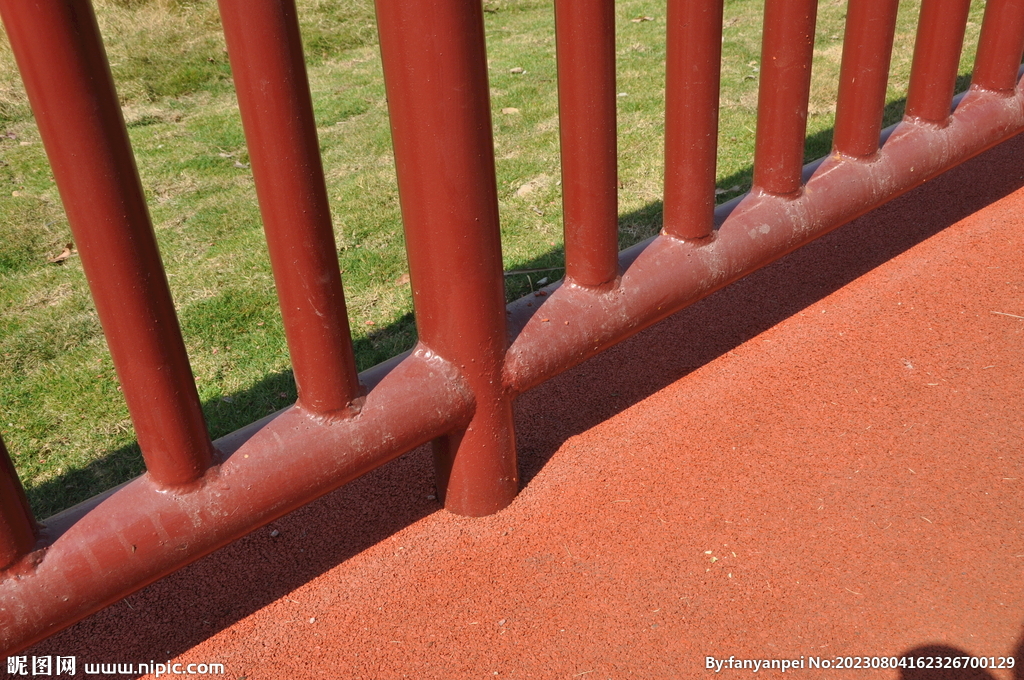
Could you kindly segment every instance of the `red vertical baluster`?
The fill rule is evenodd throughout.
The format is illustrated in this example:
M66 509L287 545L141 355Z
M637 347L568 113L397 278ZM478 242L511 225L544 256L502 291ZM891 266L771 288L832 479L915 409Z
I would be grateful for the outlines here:
M1024 0L987 0L971 85L988 90L1003 92L1013 92L1017 84L1022 54L1024 54Z
M700 239L712 234L714 216L721 59L723 0L669 0L667 14L666 113L665 148L664 233L679 238Z
M612 283L618 274L616 104L615 77L615 29L614 0L557 0L555 4L564 229L567 280L580 286L597 287Z
M35 541L34 528L34 520L22 486L2 439L0 439L0 570L4 569L32 549Z
M219 4L236 88L299 396L299 404L320 414L344 413L360 393L318 141L294 0L219 0Z
M795 196L800 192L816 17L816 0L767 0L765 7L753 184L765 193L781 196Z
M174 486L197 480L209 465L213 452L120 109L93 11L88 0L45 2L0 1L0 8L64 205L150 475L158 484Z
M906 114L908 118L944 126L950 116L952 102L970 4L970 0L923 0L916 39L907 99Z
M869 158L878 151L899 0L849 0L843 49L833 146L836 153L857 158Z
M482 9L478 0L377 0L376 8L401 203L419 336L427 347L455 364L463 373L475 395L476 411L467 428L434 442L439 486L447 508L464 515L485 515L509 504L519 488L510 401L500 379L507 342L501 252Z

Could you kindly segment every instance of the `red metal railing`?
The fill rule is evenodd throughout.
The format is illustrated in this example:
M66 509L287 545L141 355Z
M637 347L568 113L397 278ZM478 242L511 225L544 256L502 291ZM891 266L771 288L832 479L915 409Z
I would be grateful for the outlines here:
M767 0L753 187L749 195L714 208L722 2L669 1L664 232L618 255L613 1L556 0L567 277L535 295L505 307L482 8L475 0L377 0L377 16L420 344L410 353L356 376L293 0L219 0L299 394L296 405L210 444L95 19L88 0L0 1L0 8L85 268L146 462L147 474L43 522L35 522L7 452L0 444L0 643L7 652L23 648L428 440L434 443L438 485L448 509L471 516L494 512L509 503L519 487L510 404L515 396L796 248L1024 129L1024 96L1018 78L1024 43L1024 0L988 0L971 89L955 103L953 90L966 20L967 0L923 0L905 121L892 130L880 131L897 0L850 0L832 155L802 167L816 3L812 0Z
M361 395L348 322L312 106L294 3L258 3L222 0L220 11L245 134L249 142L250 158L298 392L298 402L309 411L329 418L356 414Z

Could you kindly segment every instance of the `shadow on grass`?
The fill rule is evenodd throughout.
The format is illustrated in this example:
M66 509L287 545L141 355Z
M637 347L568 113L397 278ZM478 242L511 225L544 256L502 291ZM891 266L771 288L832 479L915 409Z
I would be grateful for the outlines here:
M26 493L36 515L41 518L48 517L141 474L146 470L137 441L97 458L84 467L73 469L27 489ZM202 406L207 425L212 437L216 439L239 429L295 402L297 394L293 373L288 370L268 375L248 389L206 400ZM362 368L369 368L411 348L416 338L414 316L410 313L386 327L354 340L354 349Z
M537 278L548 276L552 281L564 275L564 249L559 247L529 261L520 264L514 269L527 271L533 274L522 274L506 278L507 290L507 300L510 302L532 291ZM619 216L619 246L621 250L658 234L662 228L663 206L662 201L654 201L637 210ZM717 185L721 193L717 197L717 202L721 204L748 191L752 184L753 168L752 164L739 171L718 180ZM805 141L804 164L829 156L832 148L834 128L829 128L808 136ZM887 103L883 110L882 128L897 124L903 117L907 99L901 98ZM966 91L970 84L970 74L960 74L956 81L956 92L961 93Z

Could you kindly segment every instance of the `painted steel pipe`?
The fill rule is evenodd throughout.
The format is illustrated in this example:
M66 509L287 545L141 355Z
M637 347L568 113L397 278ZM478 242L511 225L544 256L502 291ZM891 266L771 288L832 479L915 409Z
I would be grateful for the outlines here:
M437 485L447 509L459 514L475 516L491 514L509 504L519 489L510 399L501 386L501 372L506 346L504 287L482 9L479 0L376 0L378 27L419 340L463 371L476 402L475 414L467 429L449 434L435 442Z
M833 142L834 152L856 158L869 158L878 151L899 0L849 0L847 12Z
M816 18L817 0L767 0L765 6L753 177L754 190L777 196L794 197L800 193Z
M667 11L667 41L663 234L685 239L702 239L712 235L714 220L722 39L723 0L669 0Z
M68 218L121 384L149 474L163 487L181 487L197 480L211 463L213 451L154 235L137 170L93 11L88 0L43 2L0 1L0 10Z
M951 114L951 108L970 5L970 0L922 0L919 22L913 57L905 114L910 119L941 126L946 124Z
M278 295L298 393L298 404L322 416L353 415L362 392L358 381L320 152L294 0L218 0Z
M21 483L2 439L0 439L0 570L3 570L31 551L35 543L35 522Z
M972 86L999 92L1011 93L1015 90L1018 80L1018 72L1024 52L1024 0L987 0L972 78Z
M378 11L388 28L382 38L395 131L404 214L418 248L410 258L425 343L371 389L361 413L349 419L322 419L303 408L292 408L218 441L222 456L185 495L164 493L152 472L47 521L39 536L44 547L27 555L0 576L0 646L10 654L423 442L456 433L438 445L444 463L445 446L455 453L447 502L459 508L485 512L508 487L497 474L514 464L511 427L503 424L508 399L1002 140L1024 129L1024 91L1010 96L978 87L965 96L945 128L911 119L897 127L871 162L836 155L803 169L806 187L797 197L756 191L717 210L719 226L710 239L687 241L664 235L621 253L622 281L614 291L554 285L546 297L531 296L510 306L513 346L505 353L503 314L496 323L491 315L502 282L479 4L442 0L439 7L379 0ZM79 12L89 5L74 0L26 10L13 0L0 0L4 21L21 12ZM446 288L456 278L471 288L470 302L450 301L454 311L444 308ZM74 32L60 36L66 41L97 40ZM43 136L53 144L75 144L50 132ZM431 24L432 10L450 23ZM100 154L99 175L111 165ZM72 89L81 89L79 79L68 77ZM373 385L378 379L363 373L363 382ZM405 24L406 40L394 30ZM109 97L99 110L109 115ZM90 146L71 148L94 153Z
M42 537L51 546L24 559L41 558L30 575L0 582L0 650L15 652L425 441L462 426L476 410L471 390L455 368L422 346L400 364L393 360L360 376L371 388L364 408L355 418L325 422L300 409L285 410L217 442L226 459L207 475L200 490L183 498L155 492L151 480L145 476L49 520ZM514 339L503 373L508 392L519 394L898 194L1024 130L1024 91L1009 98L977 89L966 96L947 129L904 122L892 133L873 163L834 156L807 166L807 189L798 201L751 194L718 207L719 230L709 243L660 236L621 253L622 285L614 291L594 291L574 286L549 285L547 297L527 297L508 307ZM540 303L547 323L537 319Z
M618 274L618 214L615 46L615 15L614 0L555 0L555 27L557 58L566 280L583 287L605 287L613 285Z
M1024 130L1024 90L1011 97L974 89L963 98L947 128L906 122L898 125L877 154L870 162L833 155L806 168L810 177L802 194L796 199L753 193L718 207L717 216L721 224L710 241L686 241L660 236L622 252L619 261L624 273L616 290L599 293L557 283L545 288L543 297L528 297L510 304L510 330L512 338L503 376L509 392L518 395L826 233L1015 134Z
M472 396L457 370L422 346L385 376L368 394L361 412L352 418L325 420L295 406L217 442L224 459L206 473L195 492L178 496L161 492L146 475L48 520L41 536L47 547L24 558L33 563L15 578L6 572L0 582L0 651L9 654L22 649L265 524L379 466L406 451L465 424L473 412ZM365 383L372 384L377 379L364 373Z

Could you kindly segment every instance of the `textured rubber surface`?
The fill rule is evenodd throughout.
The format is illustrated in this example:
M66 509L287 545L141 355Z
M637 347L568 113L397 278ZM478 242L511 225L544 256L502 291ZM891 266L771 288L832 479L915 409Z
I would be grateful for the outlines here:
M525 487L510 508L485 519L465 519L443 512L434 501L429 453L414 452L179 572L24 653L77 655L80 675L85 663L223 662L229 678L710 678L706 656L763 659L920 654L1014 657L1017 669L991 671L789 670L806 678L1024 678L1024 597L1020 588L1024 557L1024 464L1024 136L1020 136L784 259L518 399L517 426ZM749 676L725 667L719 677Z

